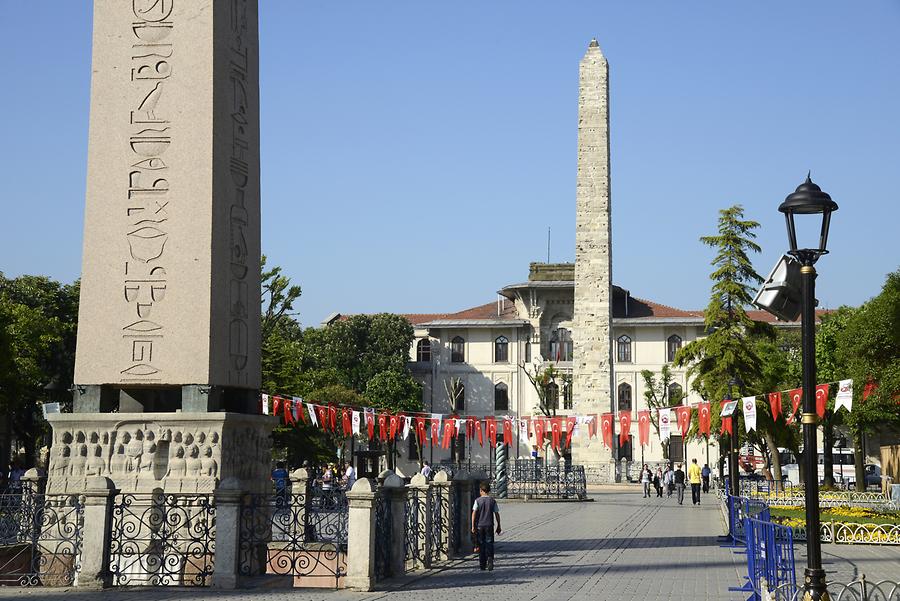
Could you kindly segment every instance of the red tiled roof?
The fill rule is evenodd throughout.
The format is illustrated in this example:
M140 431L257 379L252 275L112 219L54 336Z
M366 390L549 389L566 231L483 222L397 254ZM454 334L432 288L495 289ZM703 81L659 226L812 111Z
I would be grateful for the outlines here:
M757 321L769 323L791 323L799 325L800 323L799 319L794 322L786 322L778 320L774 315L762 310L749 310L746 312L749 318ZM832 309L818 309L815 311L816 317L816 321L820 322L823 315L831 313Z
M507 300L503 302L501 313L498 315L497 311L498 307L496 301L487 303L457 312L451 313L425 314L403 314L413 325L425 323L437 320L467 320L490 319L517 319L516 311L513 303Z

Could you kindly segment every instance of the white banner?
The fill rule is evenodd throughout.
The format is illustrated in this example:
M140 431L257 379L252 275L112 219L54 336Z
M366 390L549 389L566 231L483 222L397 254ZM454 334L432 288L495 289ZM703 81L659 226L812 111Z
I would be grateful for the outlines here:
M842 405L845 406L848 412L852 411L853 383L853 379L848 379L839 381L839 387L835 403L835 413Z
M520 442L527 444L529 436L528 431L528 424L527 419L521 418L518 420L519 424L519 434Z
M742 400L742 406L744 417L745 429L747 432L756 429L756 420L757 416L756 405L756 399L755 395L750 397L744 397Z
M671 410L668 408L662 408L658 410L659 435L661 441L665 441L670 438L671 420Z
M403 440L407 440L410 432L412 418L408 416L404 416L401 418L403 421L403 432L402 436Z
M311 423L315 426L319 426L318 421L314 407L312 403L307 403L306 405Z
M270 413L269 406L269 395L267 394L262 394L262 414L267 415Z
M360 411L352 411L352 434L356 435L360 434L361 416Z

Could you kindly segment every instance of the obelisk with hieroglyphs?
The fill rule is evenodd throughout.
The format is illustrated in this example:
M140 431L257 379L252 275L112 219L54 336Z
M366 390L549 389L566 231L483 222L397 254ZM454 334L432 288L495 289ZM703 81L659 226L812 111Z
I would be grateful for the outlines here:
M608 64L596 40L592 40L580 63L579 74L579 108L576 206L576 247L573 333L574 343L573 387L574 410L582 414L598 414L613 411L611 394L613 374L611 350L612 288L609 107ZM601 438L581 442L573 447L573 460L577 463L609 462L612 471L611 452L604 447ZM614 476L613 470L609 475L610 481Z
M102 411L120 402L123 410L248 410L254 406L260 382L260 250L258 43L257 0L96 0L94 10L92 90L82 278L76 366L76 411Z

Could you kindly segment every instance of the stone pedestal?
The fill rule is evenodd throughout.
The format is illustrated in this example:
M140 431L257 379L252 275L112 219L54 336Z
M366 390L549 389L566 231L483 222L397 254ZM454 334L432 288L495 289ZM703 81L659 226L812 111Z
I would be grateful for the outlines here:
M349 503L347 574L344 583L347 588L363 591L372 591L375 581L375 511L374 507L375 495L375 486L368 478L360 478L346 495Z
M77 586L84 588L102 588L110 585L110 575L107 570L111 536L110 527L111 507L112 499L117 492L111 480L105 477L92 477L87 479L83 489L84 499L82 539L82 549L80 563L80 571L77 577Z
M456 494L459 501L457 508L457 516L460 526L460 537L458 555L463 556L473 553L473 548L471 532L472 528L471 518L472 508L472 487L479 485L473 482L468 472L459 472L451 483L457 490Z
M48 478L48 493L82 493L92 477L109 477L114 487L125 493L148 493L161 490L166 493L213 493L220 481L233 477L242 491L260 493L270 491L270 433L276 422L274 417L228 413L162 413L128 414L48 414L53 432Z
M213 588L232 589L237 587L239 579L239 537L241 525L241 501L243 494L239 481L235 479L229 479L221 483L215 492L216 516L215 551L215 569L212 576L212 583Z
M391 525L391 563L389 567L391 576L396 577L405 574L406 570L405 551L406 529L405 509L406 503L406 489L403 479L392 472L383 480L382 490L386 497L386 502L390 503Z

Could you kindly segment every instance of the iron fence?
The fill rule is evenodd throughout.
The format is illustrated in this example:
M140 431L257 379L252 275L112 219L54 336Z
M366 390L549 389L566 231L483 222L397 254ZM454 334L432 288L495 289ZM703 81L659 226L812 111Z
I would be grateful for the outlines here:
M423 545L427 532L426 514L427 510L427 494L426 490L408 486L405 504L405 519L406 523L404 547L406 561L424 564L425 559Z
M346 575L346 560L349 508L344 491L315 489L308 492L292 492L288 494L250 494L244 496L241 503L238 554L238 573L245 577L267 575L289 575L298 580L309 580L308 584L339 587L341 578Z
M375 577L376 581L381 581L392 575L391 571L393 542L391 500L381 489L376 494L374 501L375 517L375 552L374 556Z
M112 523L109 554L109 568L114 586L144 585L155 586L204 586L209 584L214 567L215 541L215 506L211 495L152 493L148 494L120 494L115 496L112 507Z
M546 466L532 462L521 464L517 461L513 466L508 487L508 496L513 497L548 498L561 499L586 499L586 478L583 466L576 465L570 466L561 465L551 466Z
M826 585L831 601L900 601L900 581L883 580L871 583L863 574L859 579L846 583L830 582ZM772 601L801 601L804 596L804 589L795 583L787 583L771 588L767 582L762 582L758 593L762 598Z
M746 538L749 591L753 592L751 598L758 601L763 598L759 595L763 581L772 586L796 586L794 550L791 528L777 525L770 521L748 517L744 519Z
M45 495L36 483L24 482L0 495L0 585L39 586L72 586L79 568L82 545L83 509L83 499L74 495Z
M428 529L429 544L426 546L430 553L430 561L434 563L447 556L448 550L447 545L449 537L447 535L449 528L449 501L446 495L442 494L441 487L430 486L428 490L428 503L431 513L430 527Z

